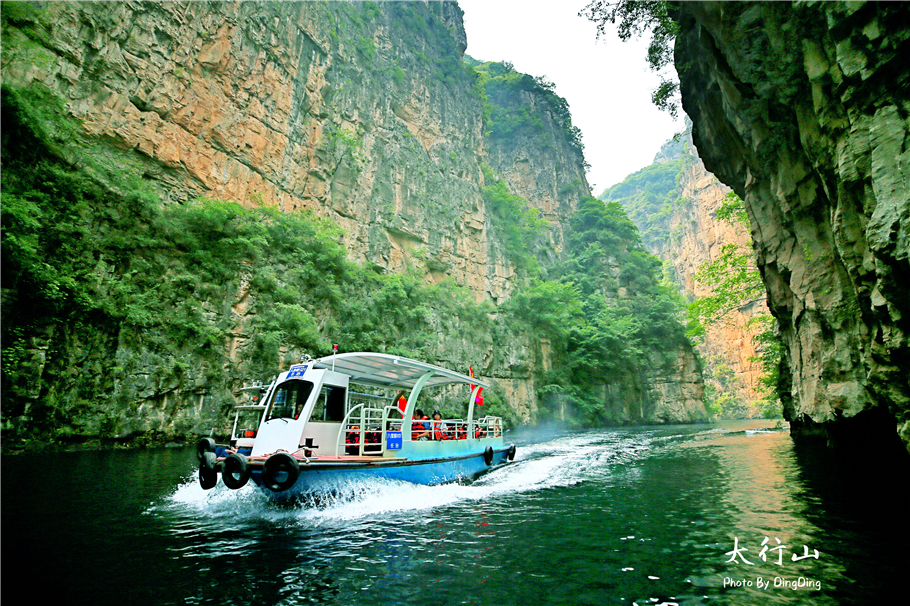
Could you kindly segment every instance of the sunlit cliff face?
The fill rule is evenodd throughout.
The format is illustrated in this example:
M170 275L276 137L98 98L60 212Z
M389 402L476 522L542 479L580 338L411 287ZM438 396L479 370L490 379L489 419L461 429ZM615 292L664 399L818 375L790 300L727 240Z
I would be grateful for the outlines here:
M59 3L20 4L18 16L4 20L3 85L43 100L71 138L57 137L48 156L114 190L113 201L139 183L143 201L179 213L199 197L292 213L310 210L332 226L317 234L340 242L347 257L382 278L413 277L439 297L418 310L436 332L420 340L420 354L442 363L476 363L501 386L504 401L526 420L534 414L539 385L535 376L545 349L519 325L488 327L503 318L483 311L456 330L441 304L452 283L468 290L457 298L500 305L526 281L498 228L486 194L491 181L503 184L546 222L538 256L541 265L555 264L564 247L567 219L589 192L583 158L545 104L553 99L530 89L515 97L548 145L537 145L533 138L487 137L484 120L485 101L480 77L463 63L465 42L459 9L455 3L123 3ZM191 339L171 339L167 328L155 327L162 351L151 351L144 324L126 337L120 317L108 317L108 333L87 359L70 338L52 358L44 353L72 327L72 317L42 318L42 330L22 340L34 386L47 380L57 397L44 399L87 418L60 415L85 431L127 437L146 432L174 433L212 430L208 418L230 408L240 383L264 380L248 367L268 300L244 257L203 299L192 326L210 335L215 364L202 362ZM677 368L650 370L614 386L612 401L622 422L694 420L687 412L702 412L699 368L683 343ZM276 329L261 361L275 367L297 359L307 338L309 348L351 318L337 318L309 285L288 295L309 328L294 344ZM84 389L85 367L116 358L115 369ZM269 288L286 286L295 270L281 266ZM162 250L162 272L171 271L167 250ZM104 277L122 278L117 267ZM86 340L98 337L88 325Z

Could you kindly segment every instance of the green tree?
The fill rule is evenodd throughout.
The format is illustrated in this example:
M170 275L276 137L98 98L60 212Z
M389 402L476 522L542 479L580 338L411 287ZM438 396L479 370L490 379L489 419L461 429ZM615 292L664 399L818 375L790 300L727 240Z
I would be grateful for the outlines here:
M695 279L700 285L711 290L711 294L697 299L690 304L688 311L691 320L698 326L722 323L731 312L762 299L766 295L759 271L754 265L750 248L732 244L725 244L717 258L706 262L696 269ZM749 321L751 326L759 326L756 338L757 361L761 363L765 373L762 383L766 395L760 408L765 417L780 417L780 408L777 387L781 357L781 345L774 331L775 325L774 319L768 314L758 314ZM748 218L743 201L732 192L726 196L717 212L718 219L728 222L742 230L748 230ZM724 416L735 416L741 405L733 397L724 397L721 409Z
M548 270L549 280L535 282L515 295L505 308L520 322L524 323L535 336L549 340L554 358L561 361L558 372L540 372L538 399L542 415L567 416L582 424L598 424L609 421L603 397L603 386L617 384L627 379L636 382L655 367L675 364L679 348L689 344L681 320L684 309L677 291L661 281L662 263L643 249L639 233L621 205L615 202L605 203L588 195L571 218L562 263Z

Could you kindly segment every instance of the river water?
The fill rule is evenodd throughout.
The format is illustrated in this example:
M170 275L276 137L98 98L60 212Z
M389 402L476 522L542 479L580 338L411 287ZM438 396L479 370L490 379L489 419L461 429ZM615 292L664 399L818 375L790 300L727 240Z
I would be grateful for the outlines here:
M768 422L738 422L715 425L607 429L597 431L506 434L519 447L515 461L470 483L428 487L395 482L354 484L309 505L290 508L271 505L250 485L238 491L202 491L196 482L194 450L186 448L6 456L2 460L2 571L4 599L25 590L30 602L102 605L213 604L274 605L473 604L506 606L608 604L905 604L910 545L906 517L878 513L870 499L835 478L824 460L804 459L785 431L756 431Z

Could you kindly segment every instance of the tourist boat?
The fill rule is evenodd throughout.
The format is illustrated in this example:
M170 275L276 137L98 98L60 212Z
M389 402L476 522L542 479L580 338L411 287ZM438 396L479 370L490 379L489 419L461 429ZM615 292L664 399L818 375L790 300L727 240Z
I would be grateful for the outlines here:
M263 491L279 501L334 488L346 479L385 478L432 485L470 478L515 458L515 445L504 446L502 419L496 416L475 417L480 391L489 385L480 379L405 357L378 353L341 353L314 360L307 358L279 375L270 385L247 388L258 394L256 402L238 407L230 444L217 446L211 438L202 439L197 446L200 484L205 490L216 486L219 472L226 487L237 490L251 480ZM449 394L460 385L468 395L466 419L414 420L418 399L425 388L448 388ZM262 414L255 431L237 421L244 407ZM352 392L353 385L371 392Z

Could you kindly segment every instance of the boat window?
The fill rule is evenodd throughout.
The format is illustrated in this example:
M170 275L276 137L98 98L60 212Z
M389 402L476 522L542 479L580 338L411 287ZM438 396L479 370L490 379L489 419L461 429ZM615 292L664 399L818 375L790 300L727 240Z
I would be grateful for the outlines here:
M324 385L321 391L320 396L315 405L311 416L311 420L318 421L332 421L339 422L343 420L345 412L344 408L345 404L346 389L343 387L328 385Z
M268 419L281 418L298 418L314 386L313 382L300 380L292 380L284 383L276 389L269 414Z

